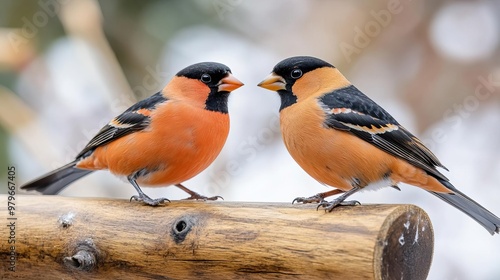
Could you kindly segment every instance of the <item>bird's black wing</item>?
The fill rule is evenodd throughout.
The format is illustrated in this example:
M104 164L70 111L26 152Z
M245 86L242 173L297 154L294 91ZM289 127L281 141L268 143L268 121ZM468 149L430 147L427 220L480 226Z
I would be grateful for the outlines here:
M156 106L167 101L168 100L159 92L135 104L118 116L113 119L98 132L89 142L81 152L77 155L76 159L84 158L88 156L98 147L106 144L121 137L129 134L133 132L145 129L150 123L150 112L155 109Z
M432 152L416 137L399 124L392 116L381 107L355 87L351 85L347 87L339 89L324 95L318 99L319 103L327 113L325 125L331 128L348 131L356 136L393 155L403 159L416 166L424 170L434 177L447 181L448 179L435 168L440 167L446 169Z

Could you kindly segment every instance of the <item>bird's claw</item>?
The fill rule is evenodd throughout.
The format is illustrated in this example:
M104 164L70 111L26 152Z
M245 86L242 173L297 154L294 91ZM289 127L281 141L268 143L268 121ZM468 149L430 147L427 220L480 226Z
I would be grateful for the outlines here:
M355 200L349 201L343 201L336 199L334 200L329 202L324 200L317 206L317 210L319 210L320 207L323 207L325 209L325 213L326 211L331 212L335 207L342 206L352 206L361 205L361 203L360 202Z
M140 201L147 205L152 206L157 206L165 202L170 202L170 200L166 198L161 198L153 199L144 194L140 195L135 195L130 198L130 201L134 200L135 201Z
M219 199L224 200L223 197L219 196L206 197L206 196L198 194L198 193L195 192L189 197L182 200L200 200L207 201L207 200L211 201L215 201Z
M325 202L324 198L319 194L316 194L316 195L309 197L298 197L293 200L292 203L293 204L297 202L297 203L301 203L305 204L310 203L321 203Z

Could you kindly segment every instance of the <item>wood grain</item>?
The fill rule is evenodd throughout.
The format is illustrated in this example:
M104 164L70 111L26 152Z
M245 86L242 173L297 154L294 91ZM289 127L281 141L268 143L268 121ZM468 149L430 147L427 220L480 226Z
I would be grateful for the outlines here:
M0 227L0 279L34 279L42 275L47 279L93 279L97 278L136 279L239 279L425 279L431 264L433 248L433 232L430 220L424 210L412 205L368 205L340 207L329 213L315 210L316 205L292 205L288 203L254 203L232 202L174 201L163 206L152 207L125 200L94 198L72 198L57 196L18 195L16 214L15 272L8 271L11 244L6 243L10 228L4 226ZM0 216L7 224L7 210L2 210ZM7 205L7 197L3 194L0 199L2 205Z

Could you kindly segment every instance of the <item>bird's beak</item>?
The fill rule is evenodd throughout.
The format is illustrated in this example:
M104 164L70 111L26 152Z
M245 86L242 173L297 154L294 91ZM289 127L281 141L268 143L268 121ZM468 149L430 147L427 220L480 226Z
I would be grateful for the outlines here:
M277 75L273 72L268 76L261 82L257 85L259 86L272 91L285 90L286 88L286 83L284 79L281 76Z
M230 92L244 85L242 82L237 79L230 73L228 73L228 75L221 80L218 86L218 91L221 92L225 91L226 92Z

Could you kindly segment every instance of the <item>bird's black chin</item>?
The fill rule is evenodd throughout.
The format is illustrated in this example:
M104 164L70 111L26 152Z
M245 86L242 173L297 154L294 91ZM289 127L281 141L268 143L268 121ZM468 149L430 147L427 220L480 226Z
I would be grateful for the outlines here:
M229 92L225 91L221 91L223 92L211 92L208 97L205 104L205 109L211 111L219 112L221 113L228 114L228 100Z
M280 111L296 103L297 103L297 98L291 91L287 90L279 90L277 91L281 99L281 105L279 111Z

